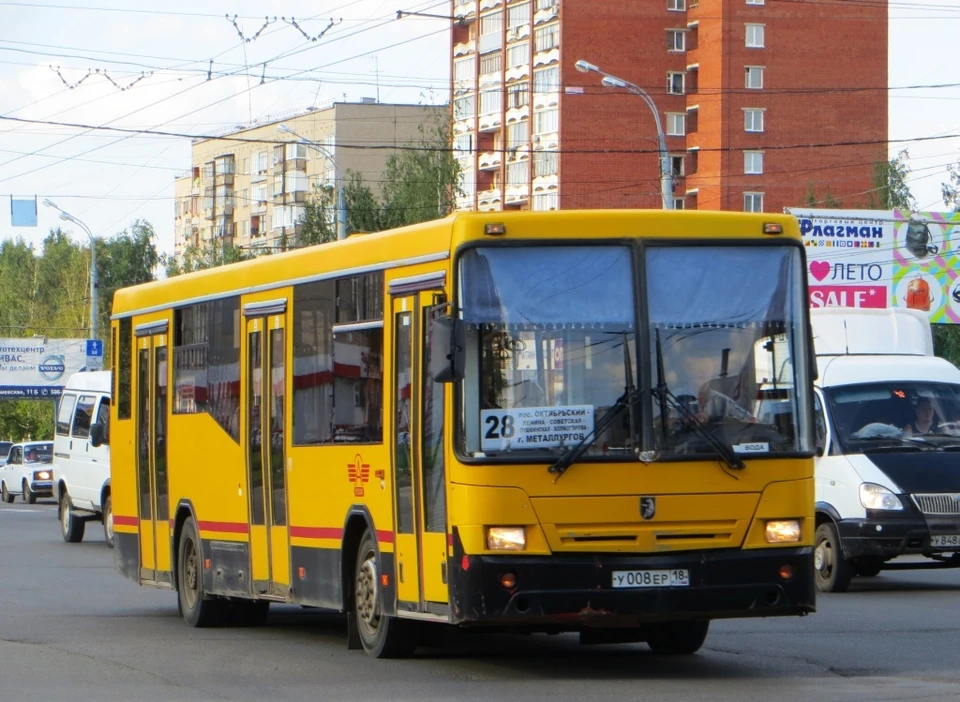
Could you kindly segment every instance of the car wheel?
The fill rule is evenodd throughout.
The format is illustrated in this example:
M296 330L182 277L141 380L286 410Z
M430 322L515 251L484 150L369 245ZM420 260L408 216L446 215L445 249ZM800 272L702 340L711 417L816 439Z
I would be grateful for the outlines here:
M73 511L67 493L65 492L61 494L60 503L60 516L61 530L64 541L70 543L77 543L82 541L85 528L85 521L79 518Z
M11 504L14 502L14 496L9 493L5 482L0 487L0 494L2 494L2 498L4 503Z
M648 639L647 644L657 655L689 655L695 653L702 647L709 629L709 620L699 620L695 621L671 622L655 625L655 629Z
M104 532L104 536L106 543L110 548L114 548L114 529L111 497L107 494L102 506L102 521Z
M848 589L853 573L852 564L844 557L837 530L833 523L829 522L820 525L816 530L814 555L815 579L817 589L822 592L843 592Z
M383 598L379 574L379 564L376 543L372 532L368 529L361 540L357 554L352 592L352 615L362 647L371 656L377 658L397 658L411 654L416 648L417 640L410 622L384 615L382 611L382 602Z
M37 498L35 494L30 490L29 483L24 479L22 486L22 498L24 503L35 504Z
M189 517L183 525L179 542L178 555L177 581L178 603L181 615L186 623L193 627L209 627L223 625L227 614L226 601L216 598L208 598L204 596L202 578L202 555L200 542L193 519Z

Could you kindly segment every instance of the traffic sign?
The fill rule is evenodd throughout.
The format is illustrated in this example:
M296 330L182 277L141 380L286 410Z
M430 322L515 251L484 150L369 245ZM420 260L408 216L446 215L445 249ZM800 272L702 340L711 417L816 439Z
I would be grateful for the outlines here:
M86 357L103 357L104 353L103 354L104 348L103 341L98 339L90 339L86 341Z

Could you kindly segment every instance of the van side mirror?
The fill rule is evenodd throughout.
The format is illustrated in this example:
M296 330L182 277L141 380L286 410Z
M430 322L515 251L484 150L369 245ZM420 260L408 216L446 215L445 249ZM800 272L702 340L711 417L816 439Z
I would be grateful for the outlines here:
M430 345L430 364L429 373L435 382L445 383L456 382L463 379L465 368L465 327L463 321L457 318L448 315L434 319Z
M91 425L89 434L90 438L90 442L92 446L97 447L101 446L104 442L105 436L104 426L100 423L95 423Z
M825 447L821 445L817 445L816 448L816 456L819 457L823 457L825 454Z

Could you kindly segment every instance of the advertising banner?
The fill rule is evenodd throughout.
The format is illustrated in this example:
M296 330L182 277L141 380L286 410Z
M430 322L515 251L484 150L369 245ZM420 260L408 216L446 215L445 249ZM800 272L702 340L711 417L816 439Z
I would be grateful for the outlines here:
M926 312L932 323L960 323L960 213L910 212L895 210L831 210L788 208L788 212L798 218L807 256L810 303L811 307L910 308Z
M59 398L68 377L73 373L85 369L87 363L88 339L45 339L41 338L15 339L1 338L0 343L0 399L19 398Z

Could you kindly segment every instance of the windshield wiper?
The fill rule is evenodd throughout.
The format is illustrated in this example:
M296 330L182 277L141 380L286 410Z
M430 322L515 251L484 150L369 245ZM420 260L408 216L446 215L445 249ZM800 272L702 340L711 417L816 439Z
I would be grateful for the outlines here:
M658 379L656 390L661 410L661 423L664 436L664 442L666 446L666 425L668 416L666 409L675 409L684 419L688 427L700 438L707 442L726 463L731 469L745 469L745 464L732 447L720 439L701 422L669 389L665 381L664 363L659 328L656 332L656 355Z
M583 455L595 442L601 433L608 428L624 409L630 408L631 414L638 400L638 392L634 389L628 388L617 400L612 406L595 421L593 429L576 444L572 446L552 465L548 469L548 473L556 474L555 483L565 473L567 469L580 459Z
M626 331L623 335L624 365L625 379L626 384L624 392L610 408L595 422L593 430L575 445L569 448L547 471L556 474L554 483L594 444L600 434L613 423L616 418L625 408L629 410L629 424L630 440L636 443L637 439L635 416L635 408L638 403L639 397L633 378L632 365L630 361L629 348Z

